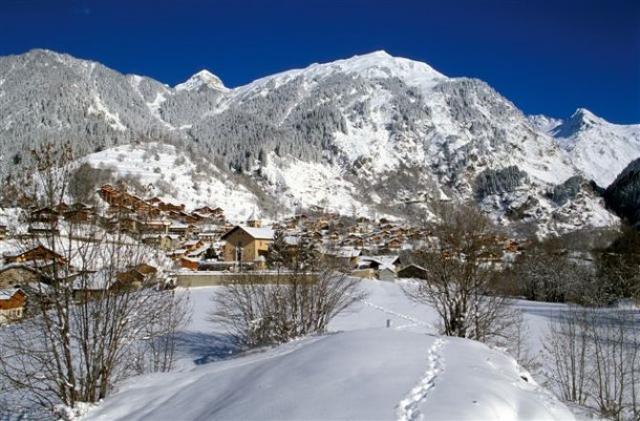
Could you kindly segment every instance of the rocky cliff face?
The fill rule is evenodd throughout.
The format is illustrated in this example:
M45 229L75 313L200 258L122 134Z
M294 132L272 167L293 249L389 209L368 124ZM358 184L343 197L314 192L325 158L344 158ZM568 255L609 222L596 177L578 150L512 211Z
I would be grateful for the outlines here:
M640 159L636 159L626 167L606 190L604 194L607 206L623 218L640 229Z

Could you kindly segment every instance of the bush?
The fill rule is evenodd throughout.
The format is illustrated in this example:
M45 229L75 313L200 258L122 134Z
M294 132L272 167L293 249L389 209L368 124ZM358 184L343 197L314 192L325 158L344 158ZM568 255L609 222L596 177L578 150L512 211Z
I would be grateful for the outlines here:
M333 318L356 302L364 298L364 294L359 291L359 282L357 278L349 278L344 274L329 270L324 270L318 273L286 273L278 274L274 282L267 285L254 274L247 274L239 280L222 288L213 297L214 308L210 316L211 321L222 324L240 344L249 347L281 343L306 335L325 332L328 324Z

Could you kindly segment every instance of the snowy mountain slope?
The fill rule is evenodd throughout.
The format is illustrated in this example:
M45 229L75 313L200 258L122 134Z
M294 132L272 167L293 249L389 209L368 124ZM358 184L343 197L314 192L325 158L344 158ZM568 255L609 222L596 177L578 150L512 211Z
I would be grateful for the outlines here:
M619 125L610 123L583 108L579 108L568 120L549 119L543 116L534 116L529 119L541 130L556 138L559 144L566 152L570 159L586 178L594 180L600 187L606 187L613 182L617 175L634 159L640 157L640 124L630 125Z
M365 303L342 315L332 325L333 334L303 339L273 348L235 357L218 328L205 320L215 288L190 289L195 311L192 323L184 334L179 350L181 357L179 369L173 372L134 378L121 385L115 393L86 415L86 420L253 419L454 419L458 420L501 419L574 419L567 408L538 385L530 375L505 354L473 341L429 335L432 330L433 310L408 300L397 284L373 281L362 284L371 295ZM392 328L385 328L386 319L392 320Z
M227 217L234 221L245 221L258 205L258 200L254 194L241 185L231 180L214 166L194 163L187 155L177 150L175 146L156 143L149 143L141 145L124 145L88 155L81 160L96 168L109 169L121 177L131 176L140 184L148 188L147 195L157 196L165 201L183 203L190 209L203 206L219 206L225 209Z
M213 154L224 154L233 168L267 175L263 188L271 193L280 188L298 197L298 203L325 205L341 210L345 208L327 202L326 194L299 194L299 177L272 177L304 161L323 166L316 171L309 166L315 191L331 191L341 184L358 186L356 191L367 192L370 197L360 197L360 209L376 208L382 202L402 212L405 202L427 197L438 197L443 190L449 197L466 198L475 195L476 178L485 172L515 166L526 172L516 195L492 194L495 205L489 209L499 221L510 222L504 216L513 204L529 203L533 208L528 214L542 215L555 205L545 199L545 192L577 173L576 169L550 136L536 132L518 109L483 82L467 78L450 79L421 63L394 58L383 52L377 52L332 63L312 65L305 69L290 71L265 78L231 91L219 103L220 107L213 113L206 114L190 128L190 134L208 147ZM615 218L595 218L605 225L613 222ZM335 174L335 181L329 181L322 173ZM587 204L600 207L598 200L592 198ZM273 169L274 155L278 157L278 170ZM235 140L239 137L245 140L239 149Z
M5 172L13 165L28 160L29 154L24 152L44 139L61 142L68 141L74 145L79 153L84 154L119 143L129 142L135 137L142 137L164 132L167 128L153 114L152 104L159 94L166 92L165 86L151 79L133 76L125 76L95 62L79 60L70 56L45 50L34 50L22 55L0 58L0 117L0 138L2 142L0 166Z
M35 50L25 54L0 58L0 166L6 174L29 157L23 151L42 139L71 140L81 155L147 140L169 142L208 161L222 177L243 179L243 184L261 198L260 205L267 214L264 202L290 210L297 206L318 205L341 211L357 209L366 214L393 214L402 218L409 213L424 214L430 199L476 200L497 220L505 224L538 223L548 232L558 225L553 213L574 214L580 219L573 223L566 217L562 230L593 223L609 225L617 219L603 211L601 200L588 189L580 191L585 200L561 206L548 198L555 188L577 174L595 174L599 180L615 165L597 166L590 146L585 153L570 153L566 147L560 147L550 128L555 121L527 118L517 107L481 80L462 78L449 78L424 63L392 56L381 51L272 75L230 90L214 75L204 70L173 88L137 75L122 75L99 64L44 50ZM601 142L595 133L585 144ZM600 218L583 218L581 215L598 214Z
M206 70L201 70L183 83L177 85L173 88L177 91L185 90L189 91L198 90L202 88L208 88L220 91L228 91L219 77Z

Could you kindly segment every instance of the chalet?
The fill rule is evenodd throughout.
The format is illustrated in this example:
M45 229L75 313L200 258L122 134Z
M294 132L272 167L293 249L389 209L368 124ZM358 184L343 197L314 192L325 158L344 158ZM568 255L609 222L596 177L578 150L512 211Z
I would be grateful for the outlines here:
M400 278L408 278L427 279L427 270L419 265L414 264L410 264L397 271L397 276Z
M135 288L137 289L152 281L157 273L157 269L149 264L142 263L124 272L121 272L116 275L116 281L112 287L113 288L126 289Z
M203 241L214 241L221 235L216 227L208 226L202 227L202 225L200 231L198 234L198 238Z
M53 224L57 222L60 214L55 208L49 207L44 207L38 209L32 210L29 215L29 222L39 222L44 223Z
M208 206L204 206L193 210L191 214L197 214L203 217L207 217L213 214L214 214L214 209L213 209Z
M31 283L40 282L47 278L38 270L28 265L17 263L11 263L13 264L6 265L0 268L0 289L5 289L10 288L21 287Z
M85 205L81 203L76 203L63 212L63 216L65 220L74 223L86 223L91 222L95 219L96 215L92 207Z
M199 259L191 258L183 256L179 258L178 263L181 268L190 270L197 271L199 267Z
M185 205L183 204L178 205L170 203L161 202L158 204L158 208L163 211L167 211L180 212L185 210Z
M148 233L162 233L167 234L171 225L170 221L162 220L152 220L146 221L143 225L142 230Z
M37 247L16 255L5 255L4 258L6 264L15 263L28 263L33 264L42 263L48 266L54 263L61 264L66 264L66 259L62 256L47 248L42 245L38 245Z
M29 222L28 232L34 236L41 235L54 235L59 234L59 230L56 222L39 222Z
M195 225L191 224L183 223L178 223L174 222L169 226L168 231L170 234L174 234L179 235L184 237L188 237L195 233L199 230Z
M186 249L188 253L190 253L196 250L200 249L204 247L204 251L209 246L205 246L204 242L198 239L195 240L189 240L182 243L181 248L182 248Z
M157 248L161 250L172 250L176 248L179 243L179 237L166 234L144 234L141 239L143 243Z
M136 212L147 213L152 211L154 207L142 199L123 190L117 189L112 186L107 184L102 186L98 191L99 196L110 206L110 212L112 207L123 208L128 208Z
M399 262L399 256L395 255L381 255L379 256L360 256L358 259L358 269L362 270L369 269L373 270L376 276L379 280L392 281L396 278L396 266Z
M71 282L74 300L79 301L85 301L97 298L103 295L117 283L117 279L110 270L102 270L94 272L85 272L77 274Z
M0 324L7 323L22 318L24 309L26 304L26 294L20 288L12 288L10 289L0 289Z
M269 228L254 227L239 225L233 228L220 238L226 242L223 249L224 261L249 262L261 262L260 256L264 257L268 254L269 246L273 241L274 237L274 231Z
M113 285L114 289L116 287L119 289L140 289L145 279L144 275L139 272L133 269L127 271L118 273L116 275L116 280Z
M124 216L133 216L135 213L134 209L131 208L127 206L114 204L107 209L107 214L110 215L116 215L121 217Z
M380 281L384 281L391 282L395 281L396 277L397 277L397 273L395 269L391 267L383 267L377 271L377 276Z
M397 251L401 249L402 245L402 241L401 241L397 238L393 238L386 243L386 249L392 251Z
M352 247L342 247L336 250L324 250L323 257L327 262L338 265L351 268L356 268L358 263L358 258L361 254L361 250L356 249Z
M149 265L145 263L141 263L134 267L133 269L140 273L144 275L146 279L148 279L156 275L158 271L156 267Z

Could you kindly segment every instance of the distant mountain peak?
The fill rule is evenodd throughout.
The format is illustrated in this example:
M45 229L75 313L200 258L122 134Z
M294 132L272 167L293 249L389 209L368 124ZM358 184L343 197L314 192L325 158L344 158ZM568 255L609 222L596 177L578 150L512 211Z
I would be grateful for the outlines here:
M607 123L605 120L597 116L593 113L587 109L580 107L574 113L569 120L572 121L579 122L583 124L594 124Z
M203 69L192 76L186 81L182 83L175 86L176 91L186 90L189 91L200 89L202 86L206 86L212 89L223 92L229 90L224 85L220 78L209 71L205 69Z
M568 138L573 136L579 132L583 131L595 126L609 124L607 121L597 116L587 109L585 108L578 108L571 116L571 117L564 121L553 130L553 136L560 138Z

